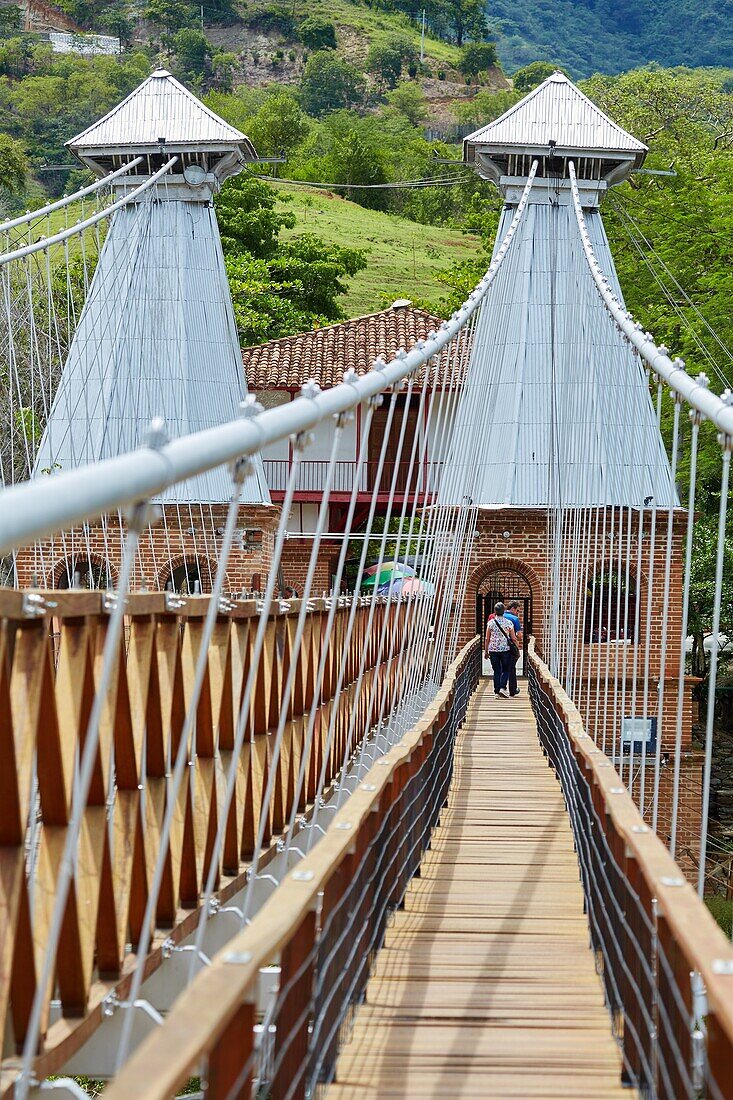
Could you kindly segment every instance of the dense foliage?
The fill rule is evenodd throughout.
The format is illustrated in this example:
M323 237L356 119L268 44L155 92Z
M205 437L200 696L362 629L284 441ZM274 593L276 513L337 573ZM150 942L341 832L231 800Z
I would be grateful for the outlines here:
M276 198L271 188L261 181L243 175L229 180L215 201L239 335L244 346L296 332L305 331L343 317L337 298L345 291L344 278L364 268L365 260L361 251L329 245L311 233L281 240L281 230L294 226L294 217L286 210L276 207Z
M0 39L0 129L20 143L28 158L31 169L53 195L69 183L69 172L60 166L70 163L64 145L66 141L114 106L148 75L151 67L149 57L143 52L129 54L120 59L113 57L99 57L84 59L70 55L53 54L49 45L27 36Z
M733 26L730 3L705 4L698 0L553 0L525 0L520 5L514 0L494 0L490 6L491 26L499 33L499 56L510 71L536 60L559 61L576 77L598 72L616 73L653 61L666 66L727 66L733 64Z

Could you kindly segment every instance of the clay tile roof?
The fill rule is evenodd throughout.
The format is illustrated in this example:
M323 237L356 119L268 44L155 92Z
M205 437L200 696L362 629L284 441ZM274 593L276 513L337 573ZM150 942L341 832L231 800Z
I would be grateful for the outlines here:
M297 389L312 378L324 389L342 382L345 369L354 368L360 376L369 371L378 355L390 359L397 348L408 350L420 339L426 338L430 330L438 329L443 320L401 299L385 310L298 335L283 338L243 350L243 358L248 387L252 390L274 389L291 390ZM449 352L445 348L441 357L441 369Z

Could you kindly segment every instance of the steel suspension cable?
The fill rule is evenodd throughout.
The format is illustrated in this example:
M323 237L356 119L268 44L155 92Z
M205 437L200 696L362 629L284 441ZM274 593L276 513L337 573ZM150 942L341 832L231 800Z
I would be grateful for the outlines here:
M116 179L128 173L130 169L135 167L145 159L143 156L138 156L111 173L71 194L35 210L28 211L24 214L0 224L0 233L7 233L13 229L50 214L58 210L63 209L93 193L97 193Z

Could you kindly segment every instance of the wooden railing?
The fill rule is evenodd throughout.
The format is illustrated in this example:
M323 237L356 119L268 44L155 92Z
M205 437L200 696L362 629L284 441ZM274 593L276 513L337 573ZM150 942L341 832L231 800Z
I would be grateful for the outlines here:
M593 946L598 954L607 1000L619 1030L626 1082L646 1094L664 1100L703 1096L719 1099L733 1096L733 948L655 833L646 824L611 763L585 732L580 714L536 652L533 638L529 648L530 693L543 747L562 785L575 836Z
M139 936L168 796L170 770L183 730L209 598L135 593L127 596L124 637L103 711L96 771L84 817L77 864L64 922L54 979L44 998L44 1043L36 1066L39 1079L58 1070L102 1021L104 1001L113 990L124 1000ZM109 598L100 592L0 590L0 1024L19 1050L23 1043L45 943L59 865L70 818L76 761L85 737L109 619ZM262 656L257 668L235 794L228 815L223 853L217 871L220 902L243 887L255 840L275 730L285 705L288 717L265 840L280 833L292 812L309 712L316 711L316 724L298 809L305 812L314 799L332 717L336 728L325 769L328 784L340 765L352 711L365 708L374 677L390 706L396 680L396 657L404 643L402 604L379 604L367 635L367 601L360 601L350 642L345 644L350 601L341 597L327 648L323 681L318 692L316 672L323 653L328 600L311 601L290 697L280 702L290 666L299 601L277 604L268 619ZM160 964L163 941L175 942L192 931L216 832L260 609L254 600L224 602L215 625L196 717L196 751L179 797L156 914L152 953L145 962L148 975ZM394 616L392 658L375 667L383 615ZM16 1063L11 1057L3 1062L2 1093L12 1080ZM58 997L63 1018L48 1026L51 996ZM346 671L337 704L333 702L340 668ZM367 667L357 689L358 669L365 650Z
M453 739L480 674L479 638L467 645L450 667L440 690L420 721L376 764L331 822L324 838L287 876L251 922L199 975L173 1008L162 1026L147 1038L104 1094L111 1100L167 1100L194 1074L200 1073L207 1100L250 1097L254 1080L260 1094L275 1100L303 1098L318 1080L327 1079L336 1057L343 1014L358 1001L369 974L371 957L380 945L389 910L400 903L444 802L451 776ZM279 966L279 988L273 1005L263 1010L259 987L262 968ZM254 1026L265 1010L262 1027Z

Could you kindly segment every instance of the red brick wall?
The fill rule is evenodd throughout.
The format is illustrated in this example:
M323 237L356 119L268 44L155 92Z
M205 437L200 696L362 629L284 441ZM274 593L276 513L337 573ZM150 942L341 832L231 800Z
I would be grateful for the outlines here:
M285 542L281 559L284 586L293 588L299 597L303 594L313 544L311 539L290 539ZM340 549L340 545L332 543L321 543L310 595L315 598L331 591L331 579L336 570Z
M544 600L552 584L548 545L546 512L538 510L506 510L480 514L477 524L478 536L474 539L462 603L459 647L472 637L476 628L476 597L484 580L497 570L518 572L530 585L533 601L533 630L541 654L549 647L543 634ZM682 597L683 545L686 516L680 511L673 528L672 567L667 622L667 652L664 677L664 705L660 729L662 751L671 760L660 772L659 833L667 840L671 821L672 759L675 746ZM583 676L590 676L590 706L586 708L588 685L586 678L581 689L574 692L580 710L589 712L588 731L603 742L602 719L595 730L596 699L600 697L602 717L607 656L609 660L609 727L613 721L613 699L617 686L619 690L616 718L618 730L621 716L620 684L626 679L625 713L630 714L633 670L633 645L611 642L584 646ZM697 754L692 749L692 684L686 682L682 731L682 770L679 836L685 870L693 873L695 852L699 852L702 774ZM647 644L649 651L649 677L648 714L657 713L663 623L667 514L657 515L649 629L639 648L636 713L642 713L643 665ZM641 625L646 622L646 605L651 564L649 519L646 515L641 558L641 589L638 595ZM637 558L637 531L632 528L631 551L632 574L635 578ZM605 747L610 756L614 734L608 729ZM646 800L650 801L653 779L647 775ZM581 619L585 611L579 603L577 614Z
M526 578L532 590L534 609L534 624L538 645L543 649L545 640L541 635L543 600L551 585L546 513L540 509L523 511L508 509L481 514L477 523L478 535L473 541L461 623L460 645L469 640L475 629L475 599L482 581L496 569L516 571ZM661 513L657 515L650 634L650 644L653 668L658 674L661 643L667 516ZM673 528L672 567L668 620L668 639L679 639L681 625L683 546L686 517L680 512ZM650 571L650 552L649 521L646 517L641 560L642 582L639 596L642 623L646 612L647 581ZM667 647L666 675L675 677L679 667L679 653L676 644ZM631 547L632 573L635 573L637 556L636 532L632 532ZM605 646L597 646L603 651L605 663ZM504 532L509 532L509 538L502 537Z
M160 590L165 588L171 572L185 561L198 561L203 593L211 589L211 580L215 575L222 542L221 533L226 523L227 505L196 507L165 505L164 520L142 531L131 580L131 590ZM17 562L19 587L56 587L67 570L67 563L80 562L83 566L91 556L93 565L108 563L112 581L116 581L122 557L122 541L119 520L115 517L104 527L101 522L89 525L87 531L77 529L19 551ZM263 589L272 558L277 512L274 508L241 506L237 527L247 532L240 546L233 547L227 566L225 591L232 593ZM127 530L123 521L122 536Z

